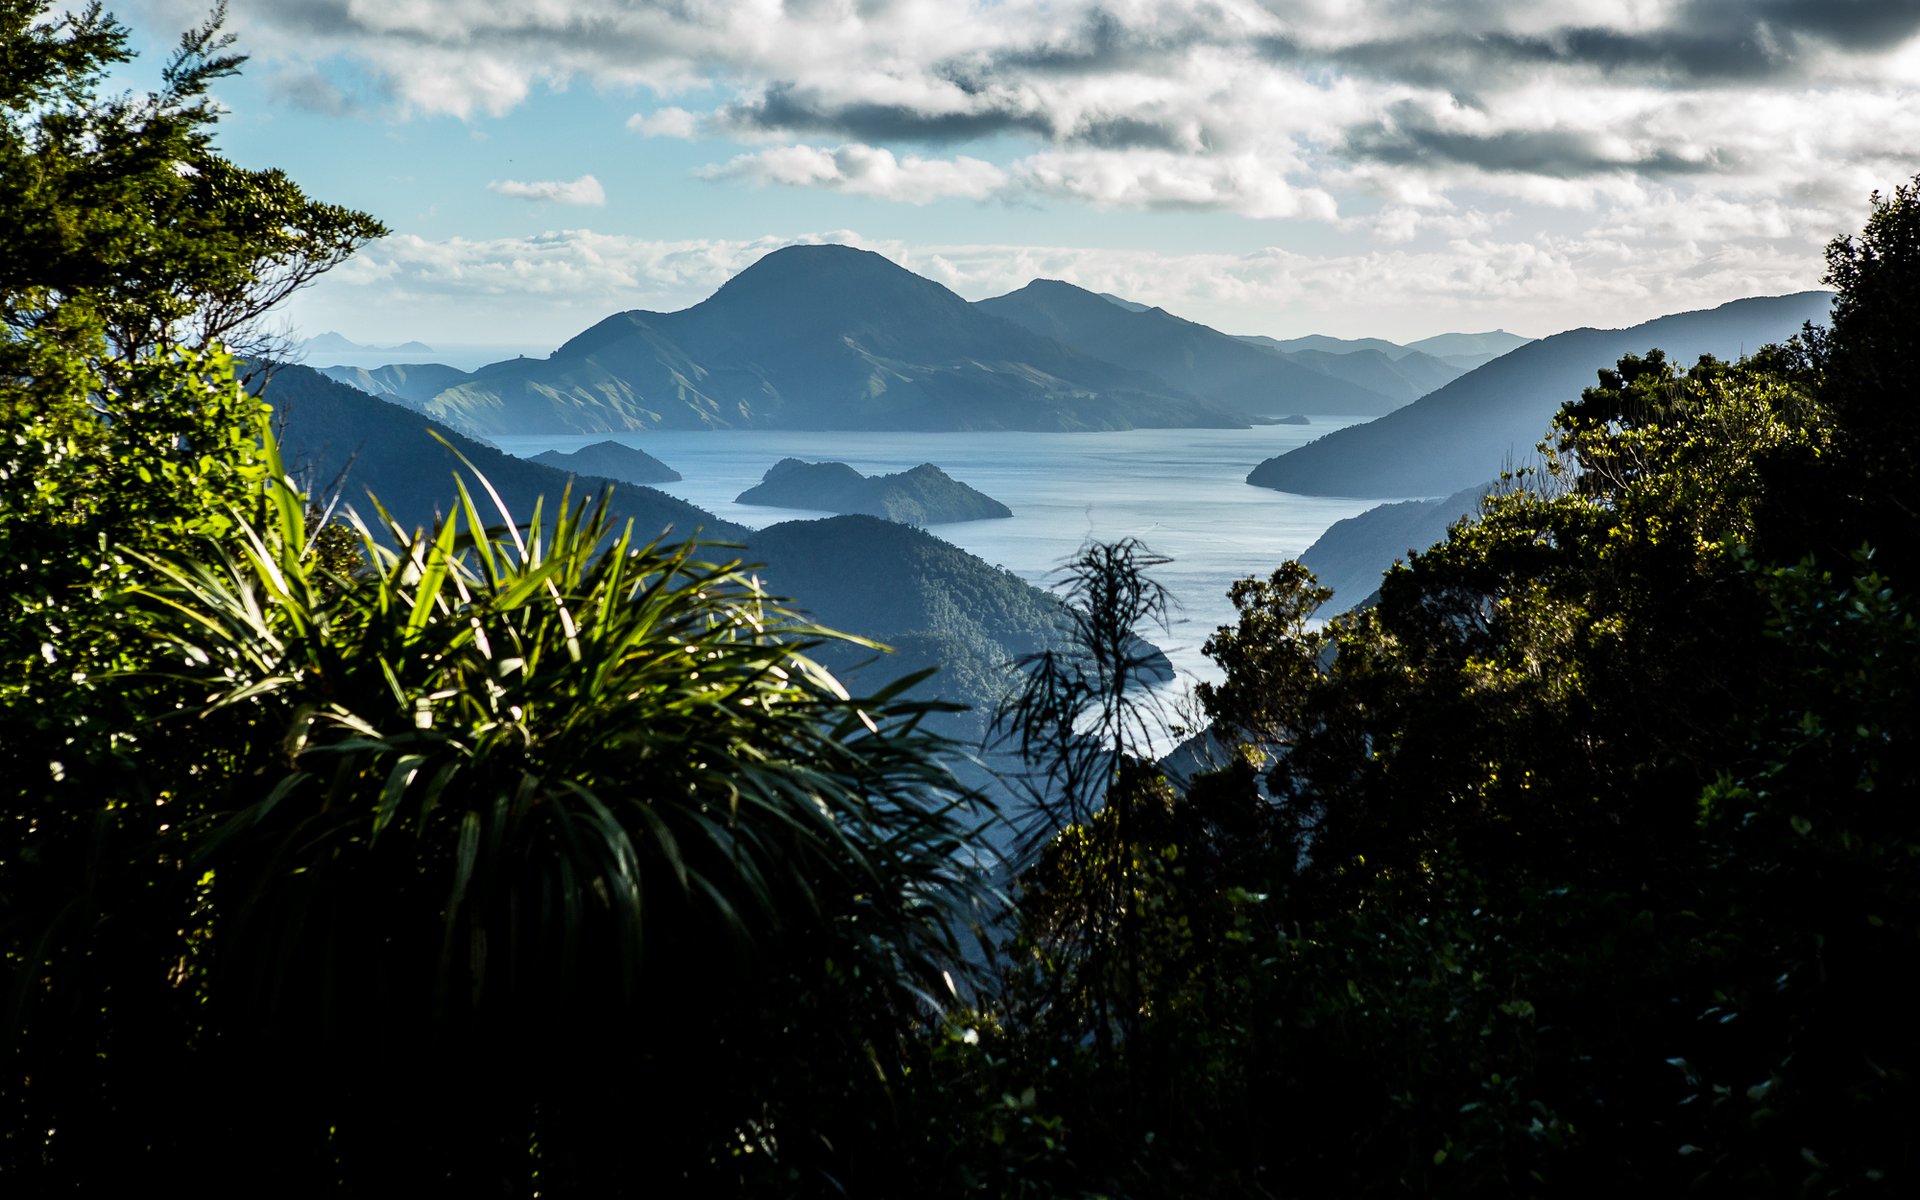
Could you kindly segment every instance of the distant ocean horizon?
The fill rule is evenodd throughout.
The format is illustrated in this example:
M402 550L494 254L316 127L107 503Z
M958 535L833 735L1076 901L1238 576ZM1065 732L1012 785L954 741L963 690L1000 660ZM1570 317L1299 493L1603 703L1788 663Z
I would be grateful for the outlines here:
M1044 589L1057 580L1060 567L1085 541L1135 537L1172 561L1154 573L1176 602L1171 629L1141 631L1166 650L1180 675L1174 689L1221 676L1199 649L1216 627L1237 619L1226 593L1233 580L1268 575L1287 558L1297 557L1333 523L1367 510L1382 501L1294 495L1248 485L1244 477L1260 462L1362 418L1314 416L1310 425L1258 426L1245 430L1151 429L1097 433L968 432L954 433L751 431L673 431L557 436L493 436L500 448L524 456L612 440L643 449L685 477L659 489L749 528L831 514L736 504L733 498L753 485L781 458L846 462L866 475L893 473L927 462L1012 508L1013 518L931 526L929 532Z

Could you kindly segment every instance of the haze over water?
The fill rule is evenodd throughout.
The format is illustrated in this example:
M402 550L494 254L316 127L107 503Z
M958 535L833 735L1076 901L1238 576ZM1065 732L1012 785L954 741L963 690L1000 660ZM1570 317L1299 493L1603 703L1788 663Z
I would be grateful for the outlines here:
M567 451L610 438L645 450L685 476L682 482L656 486L724 518L753 527L829 514L735 504L733 498L758 482L781 457L846 462L865 474L894 473L926 461L1011 507L1013 518L934 526L930 532L1043 588L1056 581L1060 565L1089 538L1110 541L1132 536L1173 561L1154 572L1178 604L1171 632L1143 631L1166 651L1186 681L1220 677L1199 650L1214 628L1235 619L1226 590L1236 578L1268 574L1285 559L1302 553L1331 523L1369 509L1378 501L1292 495L1247 485L1244 477L1257 463L1351 423L1355 418L1313 417L1311 426L1262 426L1247 430L1149 429L1103 433L970 432L925 434L892 432L679 431L563 436L499 436L492 439L511 453L529 455L552 448Z

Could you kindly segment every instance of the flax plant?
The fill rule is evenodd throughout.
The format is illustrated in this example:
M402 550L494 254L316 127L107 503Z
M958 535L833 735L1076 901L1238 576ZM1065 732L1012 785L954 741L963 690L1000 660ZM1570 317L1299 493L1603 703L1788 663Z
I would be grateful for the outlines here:
M348 1062L380 1079L434 1070L480 1046L519 1107L499 1136L524 1139L556 1062L590 1056L682 1091L677 1152L697 1155L718 1136L777 1149L772 1117L812 1046L837 1071L896 1073L914 1020L945 995L972 898L965 831L978 823L919 722L938 705L900 697L912 680L858 699L806 653L833 634L781 606L737 560L707 562L698 543L641 542L609 516L606 498L562 501L518 527L482 478L498 519L490 524L463 481L452 514L424 532L350 516L366 563L347 578L319 564L304 498L286 481L270 437L256 510L195 552L151 559L156 624L184 679L204 681L204 703L176 715L177 735L207 741L206 778L182 784L181 854L204 876L207 914L198 952L214 1020L232 1043L332 1072ZM341 1116L315 1111L337 1137Z

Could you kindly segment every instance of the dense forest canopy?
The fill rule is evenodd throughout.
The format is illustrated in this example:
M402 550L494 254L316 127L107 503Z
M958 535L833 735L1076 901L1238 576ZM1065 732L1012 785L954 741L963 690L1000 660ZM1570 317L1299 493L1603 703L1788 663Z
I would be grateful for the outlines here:
M310 201L285 177L234 168L213 150L210 82L239 67L215 21L189 33L151 96L103 97L127 35L97 8L60 16L29 0L0 0L0 568L7 572L0 618L0 1185L16 1195L122 1190L167 1177L207 1194L1244 1196L1589 1194L1848 1195L1912 1190L1920 1042L1903 979L1920 946L1916 728L1920 178L1873 199L1862 231L1829 246L1832 323L1737 361L1671 362L1656 346L1618 360L1560 410L1543 460L1383 582L1376 603L1314 626L1324 589L1292 563L1235 586L1240 619L1207 643L1225 678L1201 697L1233 764L1174 788L1147 757L1147 626L1164 608L1144 546L1090 546L1071 568L1068 647L1037 650L998 729L1047 785L1034 853L988 888L969 806L909 692L855 696L814 658L867 652L793 615L722 552L634 539L591 496L502 513L476 478L424 530L327 521L286 478L266 406L236 379L228 346L264 308L381 231L372 217Z

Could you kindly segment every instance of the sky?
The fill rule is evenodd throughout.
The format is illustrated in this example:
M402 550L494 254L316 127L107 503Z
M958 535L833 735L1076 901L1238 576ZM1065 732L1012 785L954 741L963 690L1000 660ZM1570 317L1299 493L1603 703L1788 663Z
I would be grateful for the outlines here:
M221 88L220 149L239 164L282 167L315 198L372 211L393 230L294 300L283 318L298 337L334 329L355 341L553 345L615 310L686 308L772 248L836 241L871 249L974 300L1052 277L1154 305L1232 333L1393 338L1502 328L1535 337L1582 325L1617 327L1733 299L1819 287L1826 242L1861 227L1870 197L1920 173L1920 0L667 0L232 0L227 26L251 61ZM111 5L144 54L125 82L149 87L178 32L206 18L204 0L124 0Z

